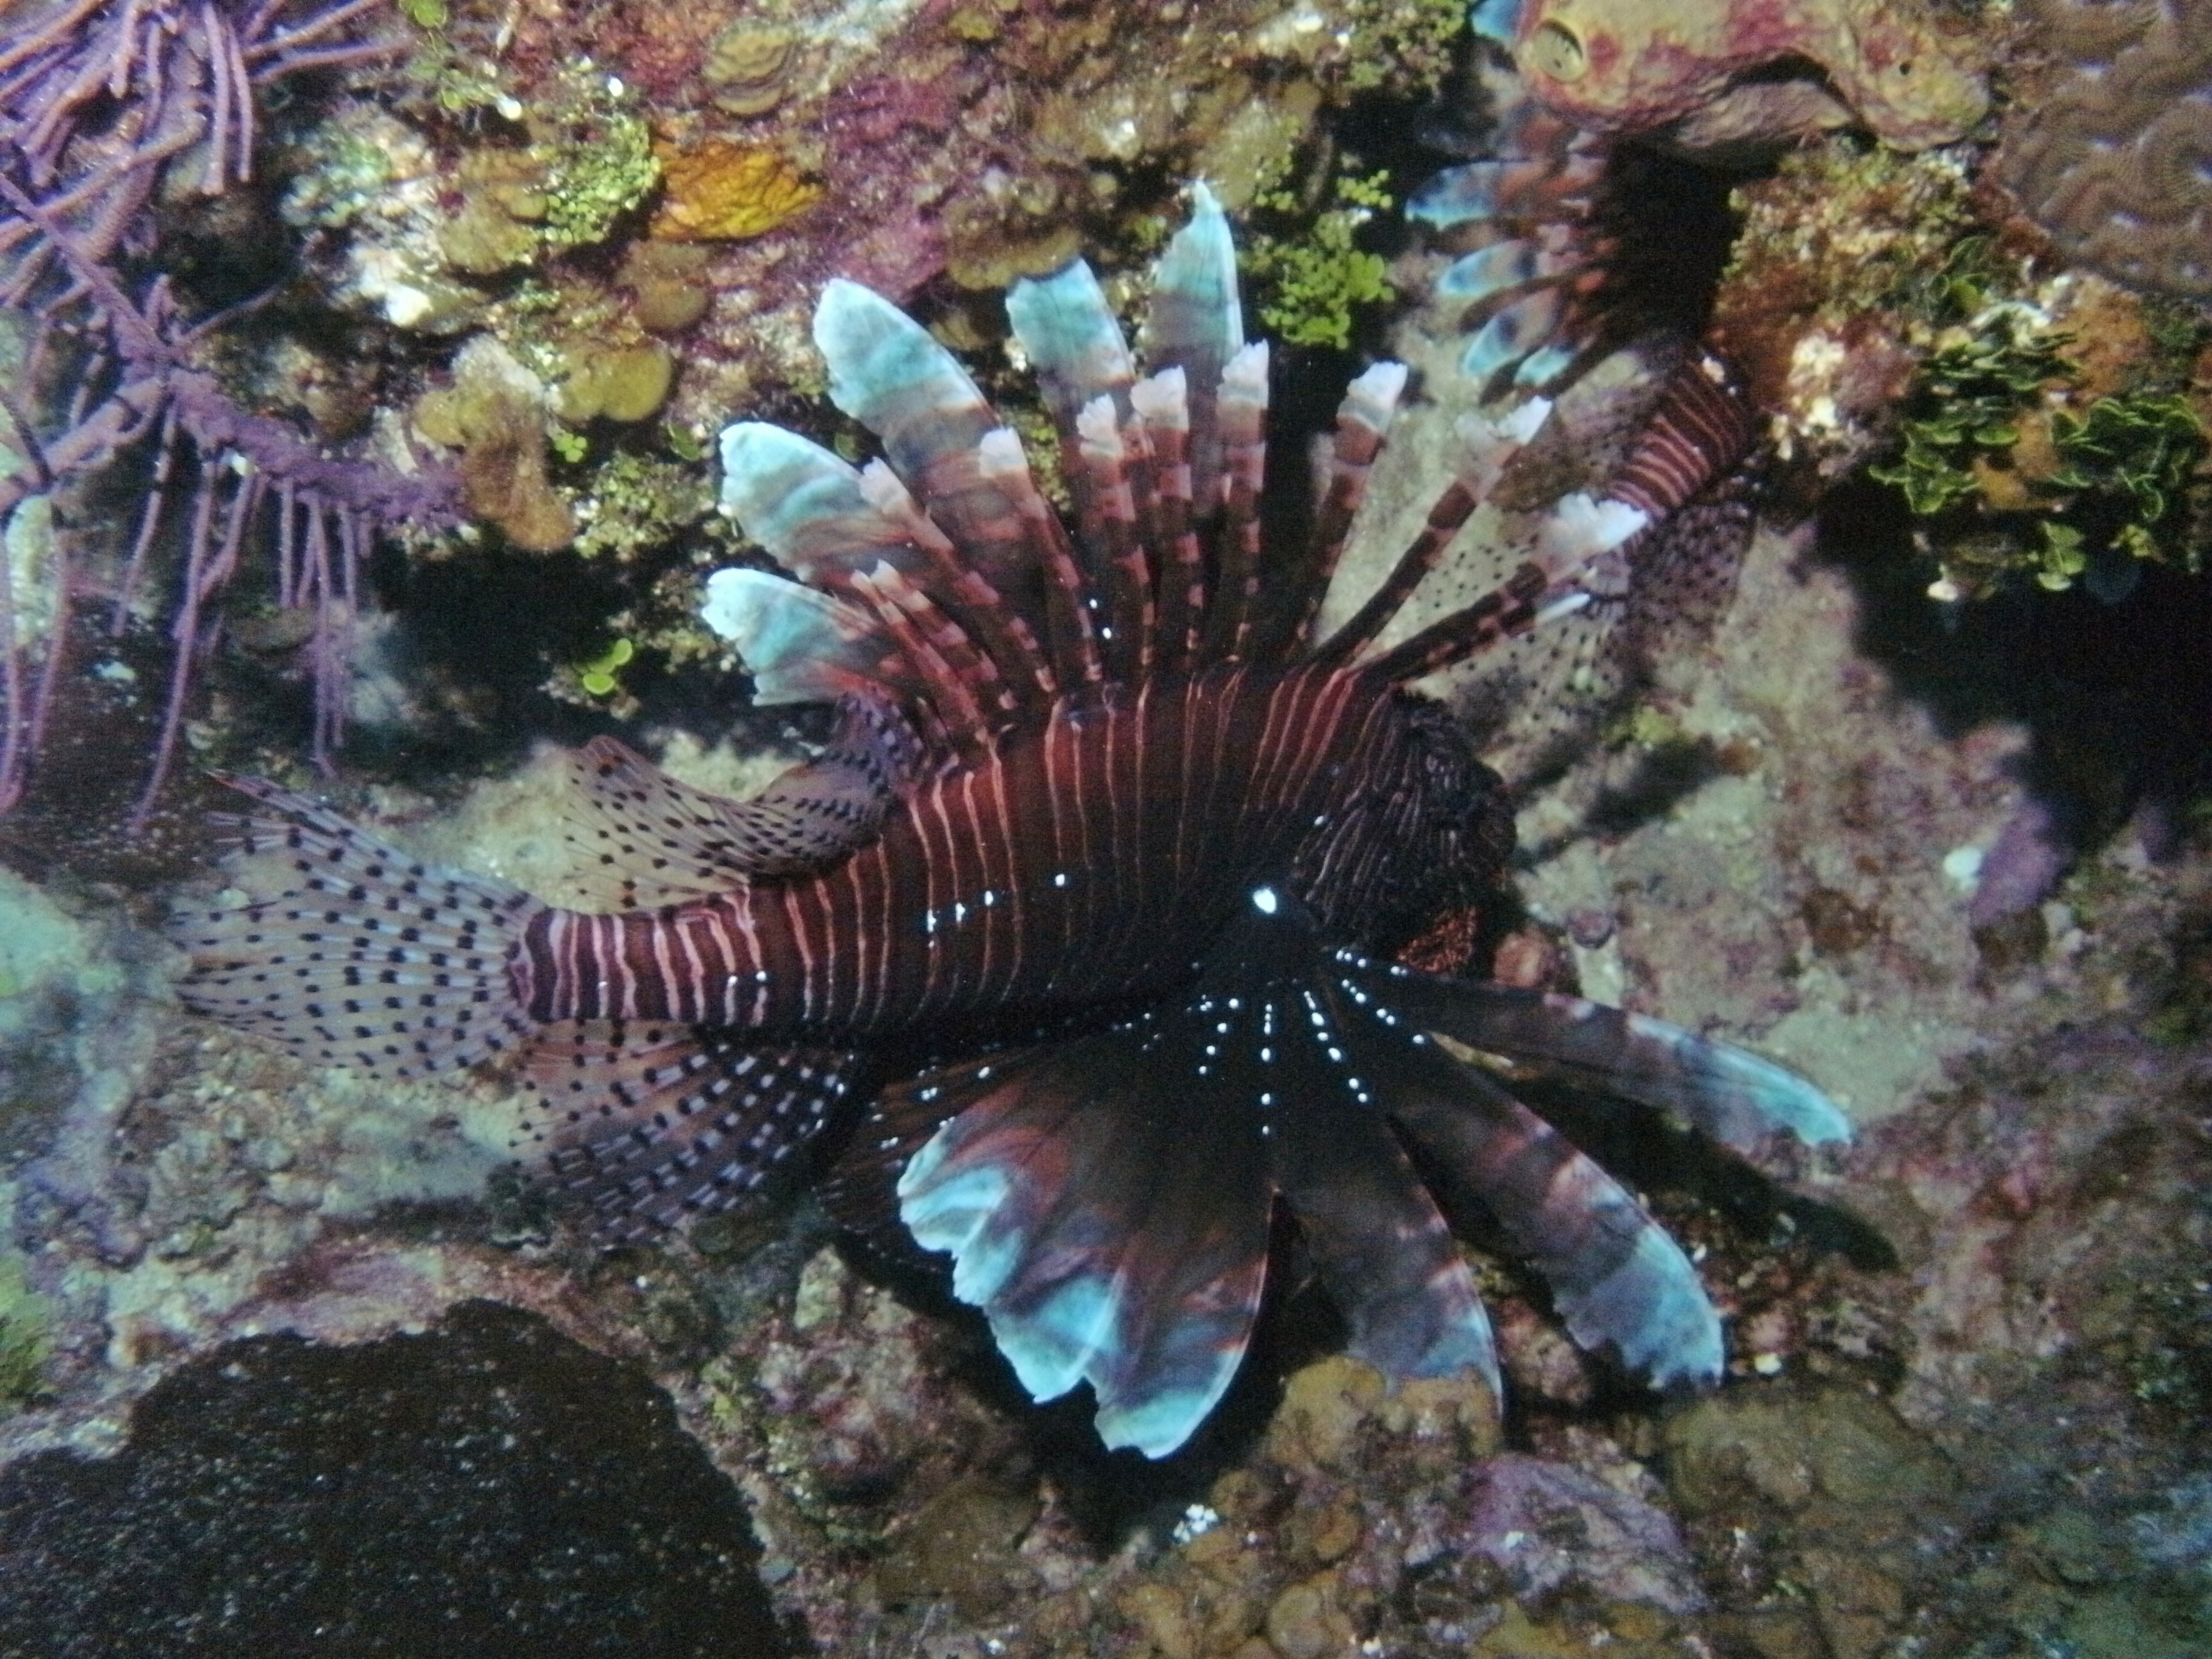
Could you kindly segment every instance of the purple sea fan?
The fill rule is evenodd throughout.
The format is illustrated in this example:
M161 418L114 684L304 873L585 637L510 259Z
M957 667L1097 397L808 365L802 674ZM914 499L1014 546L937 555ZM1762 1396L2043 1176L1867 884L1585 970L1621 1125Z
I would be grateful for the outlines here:
M153 453L144 505L107 597L120 632L153 549L165 535L179 545L181 570L173 630L178 647L162 726L133 822L143 822L173 756L194 663L213 643L216 599L258 537L275 544L276 603L310 614L315 703L312 753L326 766L341 733L343 672L362 558L375 534L397 525L435 526L455 517L455 481L436 470L404 475L380 463L326 456L283 421L241 409L193 359L207 325L186 327L162 276L134 293L115 261L151 245L149 204L173 164L210 197L251 177L258 94L273 80L307 70L349 65L385 54L389 44L356 34L373 0L322 5L283 0L229 6L168 0L76 0L17 18L0 53L0 308L24 320L27 339L15 392L0 397L0 434L22 459L0 483L0 525L33 495L52 495L149 443ZM70 611L87 583L59 539L44 578L47 637L38 658L7 561L0 561L0 812L16 804L41 741L68 650ZM58 386L49 409L37 405L40 389Z
M1405 684L1589 599L1580 582L1606 554L1662 545L1674 514L1743 453L1745 421L1726 389L1693 366L1674 385L1605 494L1559 502L1505 586L1386 650L1375 641L1546 411L1467 422L1461 471L1374 598L1326 640L1312 623L1407 378L1395 363L1370 367L1341 405L1333 471L1306 547L1278 546L1261 526L1268 352L1244 340L1228 224L1206 190L1158 270L1140 374L1086 264L1016 286L1008 311L1057 423L1077 510L1069 526L1043 500L1022 449L953 357L889 302L849 282L830 284L815 319L835 402L881 437L889 459L861 469L780 428L744 422L723 434L726 507L791 574L726 569L709 581L708 620L737 643L763 702L841 701L839 743L745 803L699 794L602 738L576 764L604 911L556 909L498 881L423 867L295 793L244 781L263 810L228 822L246 905L183 918L194 1006L325 1061L405 1076L518 1048L534 1086L515 1137L618 1238L728 1206L854 1101L859 1115L829 1172L832 1207L854 1224L951 1256L955 1294L981 1308L1015 1373L1039 1399L1091 1384L1103 1439L1159 1457L1183 1443L1227 1388L1255 1328L1277 1210L1287 1211L1360 1356L1395 1377L1498 1371L1486 1316L1438 1204L1482 1207L1528 1252L1572 1333L1660 1384L1711 1382L1722 1369L1720 1322L1686 1256L1629 1194L1455 1043L1688 1121L1743 1151L1778 1130L1827 1141L1848 1125L1817 1090L1763 1060L1634 1014L1392 966L1386 953L1499 875L1511 840L1504 794L1455 720Z

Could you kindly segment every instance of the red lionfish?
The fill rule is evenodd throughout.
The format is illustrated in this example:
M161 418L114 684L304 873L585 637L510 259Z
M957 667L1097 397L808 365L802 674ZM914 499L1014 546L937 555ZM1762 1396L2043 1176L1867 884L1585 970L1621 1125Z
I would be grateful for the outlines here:
M1455 721L1406 684L1577 601L1577 573L1631 536L1648 539L1745 446L1742 415L1704 374L1682 376L1600 501L1561 501L1509 584L1389 650L1376 639L1544 412L1466 422L1460 473L1372 600L1326 640L1313 622L1407 374L1381 362L1351 385L1309 546L1285 560L1261 524L1268 349L1244 340L1228 223L1204 187L1157 270L1141 376L1087 264L1014 287L1008 313L1059 429L1074 524L1049 507L1021 447L951 356L890 302L848 281L829 285L814 321L835 403L878 435L890 459L860 469L787 430L745 422L724 434L725 506L787 572L721 570L708 582L708 620L736 643L764 702L838 702L837 743L743 803L692 791L604 738L576 760L605 913L555 908L496 880L424 866L295 793L238 780L263 811L224 821L251 902L185 919L193 1006L327 1061L404 1077L518 1050L535 1093L517 1138L619 1238L730 1206L854 1098L866 1104L831 1183L842 1203L895 1212L914 1244L950 1255L955 1295L982 1310L1004 1357L1040 1401L1090 1382L1104 1442L1160 1457L1182 1444L1224 1393L1255 1328L1277 1207L1287 1210L1359 1356L1395 1378L1498 1371L1486 1315L1437 1204L1480 1206L1535 1262L1573 1336L1662 1385L1718 1377L1720 1322L1686 1257L1625 1188L1443 1038L1688 1121L1740 1151L1780 1128L1812 1142L1845 1136L1847 1122L1812 1086L1757 1057L1618 1009L1407 969L1379 954L1501 872L1512 836L1503 791Z

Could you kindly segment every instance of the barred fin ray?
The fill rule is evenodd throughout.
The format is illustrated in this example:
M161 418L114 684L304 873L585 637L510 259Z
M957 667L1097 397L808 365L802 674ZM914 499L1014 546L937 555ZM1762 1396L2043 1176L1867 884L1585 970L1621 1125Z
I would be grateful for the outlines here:
M1105 1443L1163 1457L1180 1447L1218 1402L1241 1361L1255 1321L1267 1262L1270 1190L1258 1126L1243 1112L1182 1113L1188 1041L1160 1031L1149 1014L1110 1031L928 1074L890 1092L908 1097L905 1110L941 1109L954 1114L908 1162L896 1186L900 1215L919 1245L952 1255L954 1294L983 1310L1000 1348L1034 1398L1051 1400L1088 1380L1097 1398L1097 1427Z
M1636 443L1607 481L1607 495L1661 520L1686 505L1735 468L1751 452L1757 436L1751 409L1738 390L1728 365L1709 352L1693 356L1670 373L1659 397L1640 425Z
M1075 497L1076 518L1085 569L1093 585L1103 588L1111 551L1099 538L1099 507L1089 498L1092 485L1083 459L1079 417L1084 410L1103 397L1119 416L1126 410L1136 371L1125 338L1089 265L1079 258L1050 277L1019 279L1007 295L1006 306L1012 332L1028 356L1060 437L1061 469Z
M886 465L873 460L860 473L861 493L889 520L906 528L925 556L926 565L915 571L900 570L940 607L957 617L963 631L992 666L992 678L1004 682L1015 703L1039 712L1049 706L1056 682L1033 627L988 578L971 566ZM994 428L978 444L978 476L1006 485L1010 497L1015 494L1014 481L994 464L994 454L1010 440L1018 454L1018 441L1007 428ZM1016 534L1027 538L1029 514L1016 502L1022 523Z
M829 451L795 434L766 422L747 422L725 428L719 441L723 475L720 508L787 570L808 585L833 592L840 578L886 560L911 571L922 568L922 553L908 528L884 515L867 496L862 471Z
M1578 263L1568 255L1554 227L1547 226L1528 236L1494 242L1456 259L1437 280L1437 294L1449 300L1471 303L1508 295L1541 283L1553 282L1576 270Z
M1078 416L1079 463L1086 484L1084 499L1095 515L1085 527L1086 540L1099 550L1101 561L1092 580L1103 617L1099 629L1099 649L1108 678L1127 682L1149 665L1154 647L1157 620L1150 560L1139 514L1138 487L1129 437L1136 428L1120 420L1112 400L1103 394L1082 409Z
M1365 495L1373 465L1382 451L1409 375L1407 365L1384 360L1370 365L1348 385L1339 407L1331 452L1330 471L1310 534L1308 549L1295 584L1268 603L1255 653L1274 665L1309 647L1315 623Z
M1737 1152L1754 1152L1771 1133L1789 1133L1809 1146L1849 1139L1850 1120L1818 1088L1784 1068L1734 1045L1711 1041L1655 1018L1576 998L1437 976L1370 963L1347 951L1337 955L1348 980L1394 1010L1408 1024L1539 1069L1590 1091L1678 1115L1699 1130Z
M1158 615L1158 653L1162 672L1175 672L1188 664L1199 646L1198 623L1206 606L1206 568L1195 522L1187 377L1180 368L1171 368L1133 384L1129 393L1132 408L1147 435L1153 455L1157 507L1153 543L1158 567L1154 573Z
M914 666L902 659L897 643L869 611L850 599L825 593L769 572L732 567L711 574L700 616L709 629L730 642L756 683L755 701L763 705L836 701L848 696L882 695L904 700L921 690Z
M1064 440L1073 441L1076 413L1098 396L1109 395L1119 406L1136 376L1127 342L1088 264L1079 258L1058 272L1042 278L1021 277L1008 292L1006 302L1011 329L1030 362L1046 404Z
M980 474L976 452L985 435L1002 424L959 362L919 324L883 297L853 282L835 278L823 288L814 318L814 339L830 372L830 397L838 408L878 435L890 465L969 562L1003 592L1012 591L1024 573L1018 515L1003 491Z
M878 624L895 644L900 659L921 677L924 694L959 758L974 765L987 753L1000 708L1001 687L994 684L995 674L957 623L923 591L888 562L854 576L854 590L872 608Z
M525 1076L535 1103L519 1122L520 1142L534 1154L556 1191L591 1208L599 1237L610 1243L645 1239L695 1216L720 1212L741 1202L812 1141L848 1097L855 1057L836 1050L747 1046L726 1030L676 1024L590 1020L544 1028L526 1051Z
M1269 393L1269 347L1264 339L1239 348L1223 368L1216 410L1219 434L1221 510L1216 540L1218 571L1206 613L1206 654L1214 661L1238 659L1249 653L1261 572L1263 530L1260 502L1264 487ZM1194 465L1194 489L1201 488L1199 470Z
M1530 1256L1576 1342L1592 1352L1611 1347L1628 1369L1658 1388L1711 1386L1720 1379L1724 1355L1720 1321L1691 1262L1670 1237L1620 1183L1492 1079L1433 1050L1456 1074L1455 1089L1402 1092L1392 1103L1392 1116L1402 1133L1431 1160L1432 1176L1451 1198L1486 1210Z
M1550 618L1578 611L1590 602L1591 594L1583 585L1601 560L1641 533L1649 526L1648 515L1625 502L1597 500L1579 493L1560 499L1540 527L1534 545L1507 580L1469 605L1446 615L1369 664L1377 672L1402 684L1454 665L1513 635L1521 634Z
M1304 986L1280 1000L1287 1015L1270 1047L1269 1078L1291 1108L1272 1120L1270 1143L1277 1182L1326 1289L1349 1325L1349 1352L1392 1378L1425 1378L1475 1370L1497 1401L1503 1393L1491 1322L1450 1229L1382 1118L1382 1109L1401 1084L1391 1045L1374 1040L1355 1008L1311 970Z
M978 452L982 472L1006 490L1020 514L1031 558L1043 576L1046 650L1053 690L1097 684L1103 674L1089 606L1091 592L1060 517L1036 486L1025 451L1011 429L1002 428L986 435Z
M722 434L723 509L803 583L833 600L858 595L862 574L886 566L961 620L1018 702L1038 708L1048 705L1054 686L1034 629L880 460L859 470L803 438L763 422L742 422ZM806 677L803 648L789 644L773 649L771 641L823 635L796 633L805 607L766 583L722 584L732 596L719 613L730 622L752 612L751 651L740 652L758 673L757 652L771 665L765 701L812 700L799 692L822 684ZM927 678L927 665L905 665L877 676L909 689ZM875 653L896 654L896 642L884 629ZM781 612L790 617L780 629L773 620Z
M374 1075L404 1079L472 1064L514 1046L534 1030L514 969L523 930L544 907L529 895L500 880L421 863L309 799L259 779L222 778L266 810L266 815L217 815L216 827L231 860L230 881L248 896L242 906L183 910L171 923L172 938L194 958L180 994L191 1009L270 1038L320 1064L356 1066Z
M1188 392L1193 497L1202 517L1225 495L1218 482L1224 463L1216 396L1231 361L1245 344L1236 254L1226 216L1211 190L1202 181L1192 185L1192 218L1170 240L1155 270L1152 301L1140 336L1142 360L1149 374L1179 367L1185 374Z
M1437 563L1454 537L1495 487L1507 464L1550 417L1551 403L1530 398L1498 418L1474 411L1462 417L1454 431L1463 449L1454 480L1431 505L1424 526L1379 588L1317 650L1316 659L1347 664L1378 636ZM1476 604L1501 603L1503 591Z
M1621 337L1613 302L1615 240L1607 224L1609 141L1561 119L1529 99L1517 80L1494 68L1481 76L1499 113L1492 143L1492 158L1445 169L1413 195L1407 216L1434 227L1458 256L1437 281L1438 298L1465 309L1477 330L1462 358L1462 370L1493 390L1504 380L1534 390L1553 390Z
M1470 162L1441 170L1411 197L1405 208L1407 216L1442 230L1473 222L1564 214L1580 208L1601 170L1594 159L1564 171L1553 155L1540 154Z

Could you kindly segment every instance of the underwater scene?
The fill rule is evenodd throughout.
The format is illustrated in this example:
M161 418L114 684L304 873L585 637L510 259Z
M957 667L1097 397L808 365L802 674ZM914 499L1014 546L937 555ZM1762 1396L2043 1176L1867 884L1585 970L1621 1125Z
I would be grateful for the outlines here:
M2191 1659L2212 1649L2212 0L0 0L0 1655L963 1659Z

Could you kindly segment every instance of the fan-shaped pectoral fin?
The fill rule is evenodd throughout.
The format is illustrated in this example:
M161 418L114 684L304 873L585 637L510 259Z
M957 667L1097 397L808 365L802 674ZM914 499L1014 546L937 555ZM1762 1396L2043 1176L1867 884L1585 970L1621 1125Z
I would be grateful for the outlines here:
M1823 1092L1794 1073L1732 1044L1710 1040L1655 1018L1577 998L1486 984L1379 964L1343 951L1336 958L1352 981L1414 1029L1434 1031L1596 1092L1678 1114L1692 1126L1737 1152L1754 1152L1773 1133L1787 1132L1809 1146L1850 1139L1850 1121Z
M908 1161L896 1186L900 1215L919 1244L952 1255L954 1294L983 1310L1000 1349L1033 1397L1048 1401L1088 1380L1098 1398L1097 1426L1104 1443L1163 1457L1182 1444L1224 1393L1249 1340L1265 1278L1271 1192L1257 1127L1243 1114L1191 1109L1189 1086L1148 1018L1115 1030L930 1073L897 1091L917 1097L886 1104L894 1118L933 1103L953 1113Z
M1430 1087L1401 1091L1390 1108L1399 1131L1430 1160L1431 1178L1448 1200L1480 1204L1525 1249L1548 1286L1570 1333L1585 1349L1614 1348L1627 1368L1660 1387L1709 1384L1719 1379L1724 1355L1720 1320L1685 1253L1626 1188L1481 1070L1455 1060L1431 1042L1425 1045L1436 1069Z
M1350 1352L1393 1378L1443 1377L1472 1370L1482 1376L1495 1400L1502 1395L1492 1328L1471 1274L1448 1225L1403 1152L1379 1118L1364 1114L1323 1122L1317 1115L1291 1115L1274 1135L1280 1185L1322 1283L1348 1322Z

